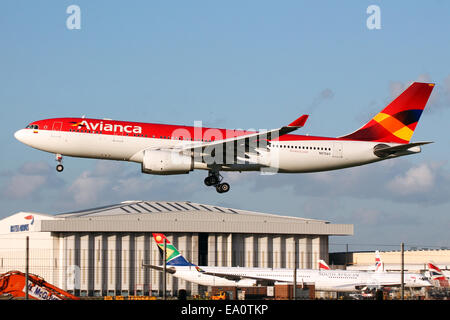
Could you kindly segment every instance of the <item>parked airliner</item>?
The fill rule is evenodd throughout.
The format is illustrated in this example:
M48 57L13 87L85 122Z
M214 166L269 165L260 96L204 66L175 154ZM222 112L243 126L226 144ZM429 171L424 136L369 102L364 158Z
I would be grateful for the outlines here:
M142 173L163 175L188 173L195 169L208 170L208 175L203 182L208 186L214 186L219 193L228 192L231 186L223 181L220 171L262 171L270 173L301 173L333 170L363 165L383 160L421 152L420 146L431 142L420 142L410 143L414 131L435 84L414 82L406 90L361 128L350 134L335 138L289 134L305 125L308 115L303 115L291 123L278 129L254 131L236 130L135 122L116 121L108 119L72 118L57 118L35 121L15 133L16 139L31 147L55 154L57 162L57 171L63 171L62 156L130 161L140 163Z
M164 252L164 239L166 243L166 268L167 272L180 279L205 286L228 286L245 287L260 284L272 285L276 283L294 283L293 270L285 268L262 268L197 266L187 261L162 233L154 233L153 236L156 243L161 252ZM392 272L386 273L342 270L318 269L296 269L297 284L315 284L315 290L322 291L352 292L371 287L377 288L384 287L400 286L401 282L401 272ZM424 275L416 273L405 273L404 278L405 287L427 287L432 285ZM143 266L162 271L165 267L147 264Z

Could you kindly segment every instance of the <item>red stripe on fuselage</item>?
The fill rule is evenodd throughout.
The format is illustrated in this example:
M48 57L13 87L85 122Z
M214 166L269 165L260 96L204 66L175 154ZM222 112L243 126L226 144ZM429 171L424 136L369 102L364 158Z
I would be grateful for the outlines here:
M78 118L55 118L36 121L31 123L39 126L39 130L53 130L55 123L62 123L61 127L55 126L59 131L66 132L75 132L93 134L131 136L149 138L196 141L214 141L233 138L257 132L255 131L238 130L217 128L211 128L175 125L137 122L98 119ZM332 140L350 140L348 139L287 134L272 140L275 141Z

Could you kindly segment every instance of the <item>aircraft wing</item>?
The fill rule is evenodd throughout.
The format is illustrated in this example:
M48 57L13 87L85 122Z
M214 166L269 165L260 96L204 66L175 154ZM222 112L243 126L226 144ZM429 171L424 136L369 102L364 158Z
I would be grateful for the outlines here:
M245 275L241 275L224 273L207 271L201 270L202 274L219 277L233 281L238 281L248 279L252 280L256 280L257 284L272 285L276 282L280 283L282 282L291 283L290 281L286 281L265 277L260 277Z
M374 154L379 157L384 158L390 156L398 156L403 155L420 152L420 148L419 146L431 143L434 143L431 141L427 141L423 142L420 142L404 144L399 145L395 146L390 146L382 144L374 147Z
M307 115L303 115L288 125L280 128L264 131L257 132L226 139L205 143L198 143L186 146L181 149L185 150L198 151L202 152L206 149L212 150L217 147L223 147L223 150L227 150L229 147L236 149L235 150L239 147L245 147L244 151L254 152L258 141L271 140L279 137L294 131L304 126L309 116Z

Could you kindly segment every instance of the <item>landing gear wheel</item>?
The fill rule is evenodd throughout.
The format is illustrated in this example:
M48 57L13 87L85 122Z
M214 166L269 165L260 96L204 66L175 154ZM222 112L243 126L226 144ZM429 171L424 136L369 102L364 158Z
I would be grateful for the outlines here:
M230 185L227 183L220 183L222 184L217 184L216 187L216 191L219 193L225 193L229 191L230 189Z
M219 181L217 177L213 175L212 175L205 178L204 183L208 186L210 186L217 185Z
M217 192L220 193L224 193L229 191L231 186L227 183L221 183L223 179L224 178L220 175L219 171L215 171L211 170L210 172L209 170L208 176L204 180L205 185L210 186L215 186Z
M56 169L58 172L62 172L64 168L62 164L63 156L60 154L56 154L55 157L56 155L56 160L58 163L57 167L56 165Z

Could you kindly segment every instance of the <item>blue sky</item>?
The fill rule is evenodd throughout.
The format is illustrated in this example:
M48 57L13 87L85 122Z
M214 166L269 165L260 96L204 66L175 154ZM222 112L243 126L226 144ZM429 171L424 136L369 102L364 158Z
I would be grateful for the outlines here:
M332 244L354 243L353 248L368 249L376 244L396 245L402 242L421 247L450 247L449 193L450 187L448 122L450 109L450 44L448 40L450 5L449 1L226 1L11 1L0 2L1 66L0 78L1 126L0 141L3 147L0 164L0 219L22 210L55 213L133 199L160 200L187 200L239 208L328 220L335 223L354 223L355 236L329 239ZM263 177L257 173L225 174L233 190L221 195L203 185L204 171L195 172L186 176L156 177L141 174L138 164L66 158L64 174L56 174L53 155L26 147L13 138L13 133L33 120L63 116L82 116L191 125L200 120L206 126L249 129L269 129L288 123L307 111L311 116L302 132L325 136L339 136L357 129L414 80L436 82L436 87L413 137L414 141L431 140L436 143L424 147L421 154L367 166L328 173ZM381 30L368 30L366 8L372 4L380 5L381 13ZM74 4L81 8L81 30L70 30L66 27L67 7Z

